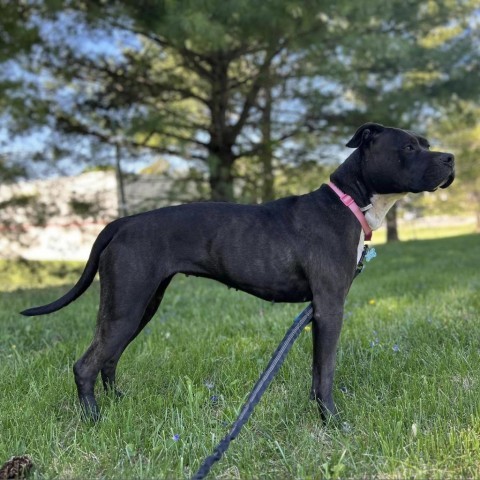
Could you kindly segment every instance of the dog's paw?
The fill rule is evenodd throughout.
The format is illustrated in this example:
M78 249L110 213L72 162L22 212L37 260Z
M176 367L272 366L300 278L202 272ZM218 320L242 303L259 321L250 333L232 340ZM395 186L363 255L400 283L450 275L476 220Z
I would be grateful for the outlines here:
M120 400L124 398L125 397L125 393L122 391L116 388L110 388L106 390L106 393L107 395L115 400Z
M123 399L125 397L125 393L123 391L116 389L115 388L114 394L116 399L119 400Z
M315 395L316 394L312 391L310 395L310 399L316 402L321 417L323 421L326 425L335 424L339 422L339 414L337 409L333 401L333 400L328 401L324 401Z
M81 400L81 416L83 421L89 423L97 423L101 420L101 415L100 410L96 402L91 400L89 401L85 400Z

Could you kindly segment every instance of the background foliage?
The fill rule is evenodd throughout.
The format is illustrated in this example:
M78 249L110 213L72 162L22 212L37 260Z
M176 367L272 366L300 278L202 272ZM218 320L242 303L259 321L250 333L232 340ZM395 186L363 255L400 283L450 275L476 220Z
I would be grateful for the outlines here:
M164 157L176 164L180 161L198 182L206 182L210 188L205 194L216 200L267 200L291 190L303 190L306 176L319 184L333 164L345 156L334 145L342 144L363 121L374 121L447 137L453 130L478 128L478 117L461 115L463 122L438 123L453 111L478 110L480 61L478 0L368 2L308 0L230 1L211 0L207 2L146 0L137 2L65 1L42 0L24 4L2 0L3 72L1 78L4 135L2 161L4 179L47 171L55 164L68 171L77 162L113 161L113 145L122 145L124 161ZM460 131L453 145L462 153L472 147ZM293 166L306 174L290 179ZM289 176L289 185L282 189L282 177ZM478 178L478 163L473 172Z

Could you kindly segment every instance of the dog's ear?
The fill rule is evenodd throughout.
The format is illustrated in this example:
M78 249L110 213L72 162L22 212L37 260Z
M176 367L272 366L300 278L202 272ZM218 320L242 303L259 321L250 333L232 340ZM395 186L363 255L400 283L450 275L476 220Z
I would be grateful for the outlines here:
M382 132L385 128L383 125L375 123L370 122L363 125L356 131L354 135L346 145L347 147L352 148L357 148L371 140L378 134Z

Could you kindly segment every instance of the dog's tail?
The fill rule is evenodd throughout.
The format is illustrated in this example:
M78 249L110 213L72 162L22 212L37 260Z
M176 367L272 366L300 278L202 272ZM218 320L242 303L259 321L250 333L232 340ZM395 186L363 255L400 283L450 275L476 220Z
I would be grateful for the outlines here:
M51 303L41 306L30 308L20 312L22 315L29 316L43 315L54 312L64 307L72 302L82 295L92 283L98 269L100 257L102 252L110 242L118 230L120 220L117 220L107 225L94 242L89 258L80 278L74 286L64 295Z

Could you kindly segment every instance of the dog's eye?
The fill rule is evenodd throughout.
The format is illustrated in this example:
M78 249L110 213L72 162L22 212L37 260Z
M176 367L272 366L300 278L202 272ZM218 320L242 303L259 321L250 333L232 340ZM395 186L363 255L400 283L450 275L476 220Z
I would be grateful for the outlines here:
M403 148L407 151L413 151L415 149L412 145L408 145Z

